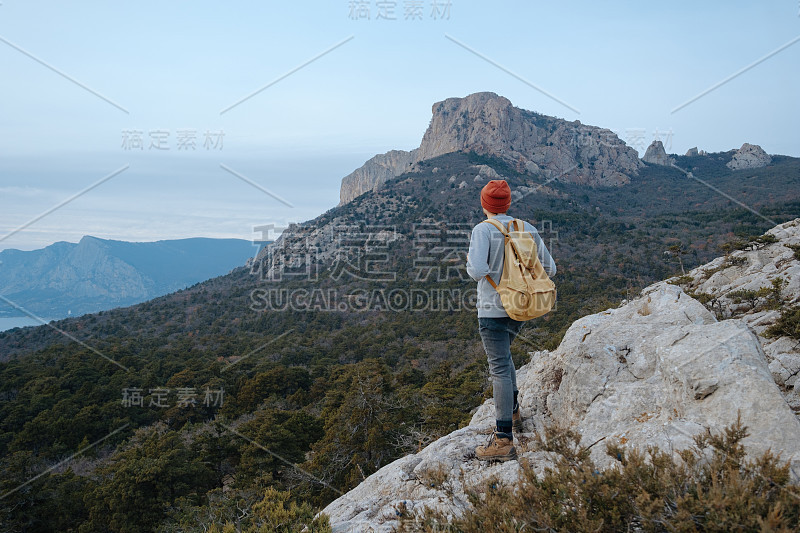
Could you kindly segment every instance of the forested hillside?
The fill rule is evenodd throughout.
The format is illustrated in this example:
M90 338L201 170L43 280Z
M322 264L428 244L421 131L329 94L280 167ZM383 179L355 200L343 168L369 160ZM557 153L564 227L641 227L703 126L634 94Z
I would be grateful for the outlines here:
M775 224L800 217L800 159L775 156L769 167L731 172L731 152L675 159L680 169L646 164L627 186L591 187L520 174L501 161L471 153L454 153L421 162L417 172L405 174L311 221L291 228L257 265L136 306L0 334L0 450L2 473L0 521L8 531L205 531L213 524L234 524L246 531L269 523L281 514L308 524L314 511L392 460L468 422L472 410L489 394L486 364L469 301L474 284L463 271L469 227L483 219L477 194L493 171L506 178L516 193L510 213L537 225L557 262L558 309L526 325L512 350L519 364L526 361L528 351L555 348L569 325L579 317L613 306L653 282L685 271L753 239Z

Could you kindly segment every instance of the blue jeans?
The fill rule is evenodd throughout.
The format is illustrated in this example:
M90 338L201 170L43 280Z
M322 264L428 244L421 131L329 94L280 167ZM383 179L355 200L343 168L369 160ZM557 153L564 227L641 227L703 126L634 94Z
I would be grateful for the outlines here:
M479 318L479 331L488 359L489 369L493 382L493 390L495 405L496 420L498 424L511 425L512 418L514 394L517 390L516 373L510 350L511 344L524 323L507 317L499 318Z

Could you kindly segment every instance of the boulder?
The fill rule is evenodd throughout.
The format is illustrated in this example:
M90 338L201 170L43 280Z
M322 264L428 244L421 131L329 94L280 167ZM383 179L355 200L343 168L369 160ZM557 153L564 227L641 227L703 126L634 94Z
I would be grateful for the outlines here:
M760 146L744 143L740 149L735 152L731 160L727 163L727 167L733 170L749 169L760 168L766 166L771 163L772 159Z
M666 166L670 166L674 164L674 160L666 154L665 150L661 141L659 140L654 140L648 147L642 160L648 163Z
M476 167L479 172L479 176L483 176L488 180L502 179L502 177L497 173L495 169L487 165L477 165Z
M614 461L604 453L605 441L643 449L651 445L675 451L693 446L693 437L707 431L720 432L740 417L751 433L742 443L750 454L761 454L770 449L790 461L795 472L800 472L800 421L787 404L774 380L758 336L740 319L718 321L708 309L677 286L662 281L645 289L641 296L614 309L581 318L571 325L557 350L532 353L532 360L518 371L521 410L526 418L524 432L517 437L518 453L539 473L550 464L547 455L530 445L532 435L554 421L577 428L598 466L608 468ZM335 531L392 531L400 514L413 513L429 506L451 516L458 516L471 506L466 493L484 485L493 475L512 482L520 473L518 461L482 465L471 452L492 432L494 412L492 399L479 408L468 425L436 441L421 451L387 465L324 509Z
M753 244L747 249L734 251L727 257L720 257L687 273L691 281L683 285L687 291L713 297L716 313L723 319L735 318L744 322L757 334L774 379L790 406L800 413L800 395L796 386L800 368L800 346L795 338L783 337L774 338L766 336L767 328L776 321L780 314L779 310L769 309L766 293L757 299L754 308L751 304L741 302L742 291L772 291L776 280L782 283L781 296L784 306L795 305L800 301L800 262L794 256L794 251L787 246L800 246L800 219L778 225L765 233L775 237L776 242L765 245Z

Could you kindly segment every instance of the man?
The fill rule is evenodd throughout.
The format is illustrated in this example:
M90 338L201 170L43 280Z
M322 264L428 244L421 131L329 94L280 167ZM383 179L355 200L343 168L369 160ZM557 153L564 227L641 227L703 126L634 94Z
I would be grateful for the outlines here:
M488 444L475 448L478 459L503 461L516 458L512 429L520 431L522 427L522 418L519 408L515 369L509 347L524 323L510 318L504 308L499 295L486 278L488 274L496 283L501 280L504 261L504 236L494 224L483 222L476 225L472 231L467 262L467 273L478 282L478 296L477 301L479 332L487 355L494 393L496 426ZM511 192L506 180L492 180L482 189L480 198L483 211L487 218L496 220L506 227L513 218L506 214L511 202ZM525 230L531 233L536 243L538 259L549 276L556 275L556 266L549 252L535 227L524 221Z

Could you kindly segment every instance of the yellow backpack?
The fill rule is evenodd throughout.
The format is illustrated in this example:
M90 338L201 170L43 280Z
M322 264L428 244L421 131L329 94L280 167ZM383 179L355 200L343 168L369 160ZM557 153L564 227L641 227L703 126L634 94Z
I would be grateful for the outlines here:
M504 234L504 263L502 275L499 283L495 283L488 274L486 278L499 294L505 310L511 319L522 321L529 320L544 315L551 310L556 300L556 285L550 280L538 258L536 243L531 233L524 230L524 222L518 219L509 221L507 230L499 221L493 219L484 221L492 224Z

